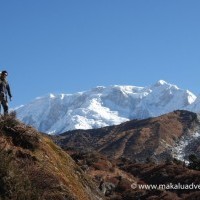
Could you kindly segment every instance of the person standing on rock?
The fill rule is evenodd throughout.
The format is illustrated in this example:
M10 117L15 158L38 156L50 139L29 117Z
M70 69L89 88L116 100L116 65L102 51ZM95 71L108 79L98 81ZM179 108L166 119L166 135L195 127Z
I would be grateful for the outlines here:
M0 75L0 106L2 105L4 111L4 115L7 115L8 113L8 99L7 95L8 95L11 102L12 98L12 97L9 84L7 80L6 79L6 78L8 75L7 71L2 71Z

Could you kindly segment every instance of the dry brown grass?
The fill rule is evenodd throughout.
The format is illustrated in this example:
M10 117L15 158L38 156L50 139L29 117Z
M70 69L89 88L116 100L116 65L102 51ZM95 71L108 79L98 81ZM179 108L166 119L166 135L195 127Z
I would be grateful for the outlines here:
M93 200L101 196L96 190L96 185L87 177L66 152L56 145L53 142L49 137L39 133L34 128L25 125L16 119L14 115L10 115L6 116L0 117L0 194L0 199L5 200L10 199L15 200L20 200L53 199L57 200L61 199L76 200Z

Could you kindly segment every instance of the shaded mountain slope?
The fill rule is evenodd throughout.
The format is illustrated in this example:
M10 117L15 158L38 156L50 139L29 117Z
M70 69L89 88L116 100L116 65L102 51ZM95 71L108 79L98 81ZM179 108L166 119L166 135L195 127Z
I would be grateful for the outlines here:
M200 191L199 192L200 187L199 183L200 179L200 171L191 170L186 167L180 163L178 164L172 163L168 163L156 164L151 162L149 163L131 163L127 164L123 163L120 168L125 171L138 178L138 181L134 182L132 186L132 190L129 190L129 192L123 193L125 199L132 199L137 198L143 200L149 199L156 200L162 199L167 200L172 200L170 199L178 200L182 199L187 200L194 200L199 199ZM140 185L147 186L146 188ZM154 186L150 189L149 186Z
M8 199L19 199L17 200L26 199L48 199L65 200L63 199L72 200L88 200L103 199L98 191L97 186L91 180L75 163L68 154L61 149L61 148L54 144L50 138L44 135L39 133L34 129L23 124L16 120L14 116L0 117L0 197L1 200Z
M149 160L144 163L142 163L123 158L115 159L108 158L105 156L93 150L92 151L80 150L67 150L72 157L83 170L87 174L92 177L94 181L98 184L100 189L105 195L107 200L131 200L135 199L146 200L161 200L159 199L168 200L197 200L200 194L200 184L199 186L200 178L200 171L190 169L182 162L175 159L171 161L168 160L164 162L157 164ZM181 184L182 189L177 189L179 188Z
M200 129L199 117L197 114L187 111L180 110L158 117L141 120L134 120L123 123L119 125L106 127L98 129L84 130L78 130L70 131L54 137L57 143L64 147L68 148L70 147L86 149L94 149L112 158L125 157L131 159L136 159L140 161L144 161L150 158L160 161L165 160L168 158L175 157L182 159L187 159L188 154L193 153L200 154L200 147L198 141Z

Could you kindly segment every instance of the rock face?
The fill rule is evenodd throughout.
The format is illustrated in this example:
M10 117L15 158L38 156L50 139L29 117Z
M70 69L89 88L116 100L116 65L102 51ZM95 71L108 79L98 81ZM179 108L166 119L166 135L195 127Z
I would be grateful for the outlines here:
M62 200L66 199L73 200L94 200L103 199L95 184L76 164L66 152L65 152L59 147L48 137L38 132L33 128L27 126L16 120L14 116L0 117L0 195L0 199L20 199L18 200L27 199L31 200L50 199Z
M93 149L115 159L123 157L133 160L146 161L146 159L152 159L157 162L172 158L176 158L187 161L189 154L194 153L200 155L199 151L200 147L199 141L200 135L200 126L199 117L197 114L187 111L179 110L158 117L141 120L134 120L123 123L119 125L106 127L98 129L84 130L78 130L70 131L54 137L62 147L70 147L86 149Z
M51 134L58 134L69 130L80 129L91 129L120 124L120 123L134 119L142 119L150 117L155 117L179 109L187 109L195 112L198 111L198 101L196 104L196 96L187 90L183 90L174 85L161 80L151 86L146 87L128 86L122 86L118 85L107 87L100 86L88 91L71 94L63 94L55 95L51 94L43 97L38 98L28 104L16 109L17 115L18 118L27 124L32 125L40 131Z

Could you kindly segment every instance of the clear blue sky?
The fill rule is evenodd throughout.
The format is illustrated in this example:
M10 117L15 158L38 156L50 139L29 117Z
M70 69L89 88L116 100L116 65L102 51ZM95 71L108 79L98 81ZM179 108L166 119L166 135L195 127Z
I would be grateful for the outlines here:
M143 86L151 85L161 78L169 82L175 84L184 89L188 89L196 94L200 93L200 0L31 0L0 0L0 69L6 69L9 73L8 79L10 83L13 95L12 107L28 103L38 96L42 96L48 93L72 93L86 90L99 85L107 86L117 84Z

